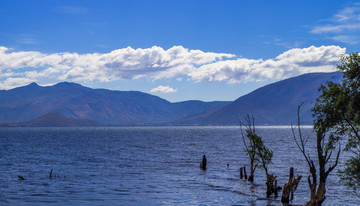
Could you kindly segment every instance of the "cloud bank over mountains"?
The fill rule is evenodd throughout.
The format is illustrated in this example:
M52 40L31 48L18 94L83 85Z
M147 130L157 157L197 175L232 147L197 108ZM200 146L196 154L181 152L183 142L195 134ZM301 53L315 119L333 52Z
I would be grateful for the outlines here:
M154 93L158 92L163 93L172 93L177 91L177 89L175 89L169 86L163 86L161 85L157 87L150 90L150 92Z
M233 54L208 52L188 49L181 46L175 46L166 50L157 46L149 48L134 49L130 47L115 50L108 53L90 53L86 54L70 53L56 53L48 54L35 51L17 51L4 47L0 47L0 89L8 89L23 85L46 78L54 81L52 82L64 81L87 82L91 81L102 82L109 82L124 79L135 79L144 78L154 81L162 79L184 79L197 82L215 82L238 83L253 81L262 81L272 79L282 79L310 72L328 72L335 71L341 56L346 53L346 49L338 46L326 46L290 49L272 59L249 59L238 57ZM157 88L156 92L166 91L166 88Z

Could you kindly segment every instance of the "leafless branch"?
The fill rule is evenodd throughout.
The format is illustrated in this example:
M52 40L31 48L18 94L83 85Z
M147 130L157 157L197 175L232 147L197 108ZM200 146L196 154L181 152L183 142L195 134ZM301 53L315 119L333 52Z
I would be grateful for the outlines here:
M302 102L299 106L298 104L298 109L297 113L298 117L297 120L298 120L297 124L298 134L298 139L295 133L295 129L292 124L291 126L293 137L297 146L305 158L309 166L311 166L310 162L311 160L310 155L305 153L305 141L302 134L301 129L300 109L303 104Z

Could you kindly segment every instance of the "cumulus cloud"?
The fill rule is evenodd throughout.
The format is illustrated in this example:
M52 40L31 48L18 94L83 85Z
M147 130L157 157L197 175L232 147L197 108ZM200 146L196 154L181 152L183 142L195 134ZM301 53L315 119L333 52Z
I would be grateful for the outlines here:
M179 46L175 46L167 50L165 50L160 47L154 46L155 47L144 49L134 49L129 47L112 51L112 52L103 54L95 53L88 54L66 53L45 54L31 51L29 52L11 52L7 47L0 47L0 72L7 69L14 70L22 68L28 68L28 71L23 75L29 75L34 78L37 76L42 77L44 76L55 77L60 80L89 81L97 80L102 82L106 82L121 79L135 79L145 76L153 79L166 78L171 78L180 74L186 73L197 65L205 64L220 60L224 58L236 57L232 54L205 52L198 50L190 50Z
M234 54L206 52L199 50L191 50L178 45L166 50L160 47L155 46L150 48L141 49L134 49L130 47L115 50L108 53L91 53L87 54L69 53L55 53L49 54L33 51L14 51L5 47L0 47L0 85L2 89L16 86L12 83L17 79L23 83L40 79L46 78L52 81L101 82L108 82L123 79L133 79L146 78L153 81L172 78L180 80L185 79L195 81L238 83L252 81L259 81L271 79L281 79L309 72L327 72L334 71L341 56L346 53L345 49L337 46L327 46L290 49L273 59L255 59L237 58Z
M0 88L5 89L11 89L17 87L26 85L34 81L31 80L33 79L25 78L12 78L12 77L7 79L2 82L0 82Z
M203 81L218 82L225 81L229 83L236 83L254 81L260 81L270 79L281 79L306 73L313 72L330 72L336 70L336 65L343 54L345 54L346 49L336 46L324 46L318 47L312 46L308 48L298 49L291 49L281 54L274 59L263 60L261 59L256 60L252 59L240 59L220 61L213 63L201 66L188 74L194 81Z
M163 86L161 85L157 87L150 90L150 92L155 93L157 92L162 93L173 93L177 91L177 89L175 89L169 86Z

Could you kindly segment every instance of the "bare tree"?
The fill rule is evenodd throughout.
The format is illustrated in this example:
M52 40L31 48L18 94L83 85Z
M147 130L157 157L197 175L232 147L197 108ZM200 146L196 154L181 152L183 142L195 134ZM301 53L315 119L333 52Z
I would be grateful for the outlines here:
M253 139L253 138L256 134L254 122L254 117L250 118L249 114L245 119L246 123L244 123L240 121L240 126L243 143L245 147L245 151L248 155L250 160L250 175L248 179L251 183L254 179L254 173L256 169L258 166L258 160L256 154L255 143ZM245 127L246 137L245 136L243 130L243 126Z

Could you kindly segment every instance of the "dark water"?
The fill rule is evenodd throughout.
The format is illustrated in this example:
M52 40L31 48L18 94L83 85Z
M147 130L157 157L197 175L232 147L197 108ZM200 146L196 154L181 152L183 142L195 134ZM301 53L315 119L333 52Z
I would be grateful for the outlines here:
M244 152L238 127L124 127L120 128L0 128L0 205L281 205L280 198L265 198L265 179L264 170L256 170L254 184L239 179L239 168L245 164L249 169L247 156ZM263 136L266 143L274 152L273 162L268 169L278 177L278 184L282 186L287 182L289 166L295 167L295 175L304 175L294 196L293 204L304 205L309 199L309 192L307 182L308 169L303 157L296 147L289 128L258 128L258 133ZM323 205L360 205L360 197L340 179L337 173L346 158L346 154L341 156L340 164L329 177L327 183L327 198ZM198 166L204 153L208 160L208 171L202 172ZM56 178L48 178L51 168ZM18 180L18 175L24 176L25 180ZM306 133L313 135L310 129L305 129Z

